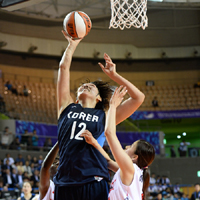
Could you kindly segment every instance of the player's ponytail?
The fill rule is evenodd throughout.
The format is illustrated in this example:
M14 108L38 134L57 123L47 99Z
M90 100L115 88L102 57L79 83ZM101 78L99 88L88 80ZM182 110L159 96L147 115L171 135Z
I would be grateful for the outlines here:
M145 200L146 194L146 192L148 188L149 184L150 176L146 167L145 169L144 167L143 172L143 190L142 188L143 194L143 200Z
M144 140L138 140L136 149L135 154L138 155L137 164L139 168L143 170L143 200L145 200L146 194L145 196L148 187L149 185L150 176L148 172L148 167L153 161L155 157L155 150L153 146L149 143Z

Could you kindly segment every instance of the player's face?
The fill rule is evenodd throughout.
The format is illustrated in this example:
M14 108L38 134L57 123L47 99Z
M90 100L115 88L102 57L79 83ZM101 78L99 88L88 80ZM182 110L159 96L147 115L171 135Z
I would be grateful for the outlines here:
M84 84L78 88L77 94L78 98L83 94L93 96L95 98L98 96L99 92L97 86L92 83L86 83Z
M31 183L25 182L23 185L22 191L26 194L31 192L32 188L30 184Z
M136 150L137 145L137 141L135 142L131 145L125 147L125 150L128 155L132 158Z

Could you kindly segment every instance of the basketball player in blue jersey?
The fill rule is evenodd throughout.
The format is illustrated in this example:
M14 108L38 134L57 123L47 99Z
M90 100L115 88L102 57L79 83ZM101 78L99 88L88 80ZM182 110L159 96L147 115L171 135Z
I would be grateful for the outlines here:
M108 199L108 184L109 176L107 168L107 161L97 149L86 143L81 135L85 129L86 130L90 131L95 139L99 139L104 131L106 116L107 111L109 107L109 100L112 91L107 84L101 81L97 81L90 83L86 83L79 87L77 93L77 100L75 103L70 95L70 67L73 54L80 40L73 40L63 31L64 36L68 41L68 46L63 55L59 65L57 87L58 115L58 137L60 161L57 173L54 178L55 188L55 193L54 200L104 200ZM105 68L100 62L99 64L105 74L118 84L125 86L130 96L131 97L117 107L116 114L116 124L118 124L130 116L142 103L144 99L144 94L140 91L131 83L116 72L116 66L108 55L104 53L104 58L106 62Z

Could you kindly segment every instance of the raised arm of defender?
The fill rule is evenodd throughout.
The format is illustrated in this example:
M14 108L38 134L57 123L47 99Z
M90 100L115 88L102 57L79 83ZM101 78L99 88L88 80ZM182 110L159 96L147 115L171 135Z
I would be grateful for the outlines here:
M121 85L125 86L130 96L130 98L125 101L117 107L116 116L116 124L118 124L126 119L135 112L140 105L141 105L144 100L145 96L141 91L130 82L116 72L116 66L112 61L110 57L106 54L104 54L104 58L106 62L105 67L100 63L99 64L104 73L108 76L114 81L120 85Z

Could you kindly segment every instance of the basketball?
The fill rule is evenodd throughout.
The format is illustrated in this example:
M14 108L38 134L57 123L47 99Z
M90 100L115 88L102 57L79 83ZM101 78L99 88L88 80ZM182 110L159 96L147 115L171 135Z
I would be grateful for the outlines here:
M65 19L64 17L63 25L64 29L68 35L74 39L81 39L87 35L91 29L92 25L90 18L87 14L81 11L73 11L66 15Z

